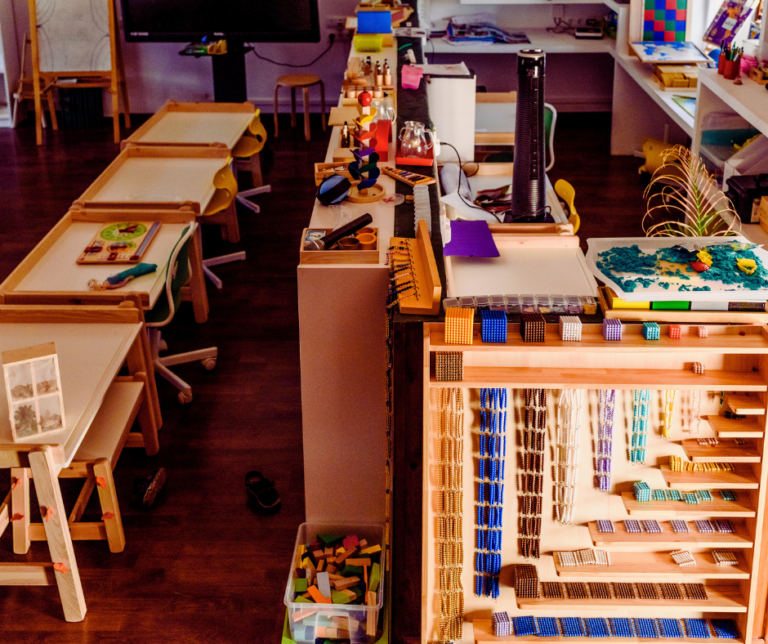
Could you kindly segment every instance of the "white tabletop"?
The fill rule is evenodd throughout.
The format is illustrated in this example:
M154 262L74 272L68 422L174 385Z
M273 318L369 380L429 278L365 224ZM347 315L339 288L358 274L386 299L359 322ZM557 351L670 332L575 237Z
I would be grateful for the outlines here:
M13 291L54 292L80 292L88 290L88 283L92 278L102 283L108 277L130 268L133 264L96 264L82 265L75 263L82 252L97 235L104 223L75 221L69 227L30 270ZM159 229L140 262L158 265L155 273L144 275L133 280L122 290L145 292L149 293L149 309L154 306L165 287L165 268L173 249L187 224L181 223L162 223Z
M199 144L224 143L231 151L246 131L254 116L254 112L182 112L168 111L142 137L131 141L141 144Z
M517 103L513 102L501 103L487 103L477 102L475 108L475 132L514 132L516 123L516 111Z
M50 432L40 441L23 441L24 445L46 444L60 446L61 450L53 450L56 466L65 467L69 465L101 405L103 399L124 361L141 328L141 324L116 323L112 324L57 324L2 323L0 327L0 352L32 346L48 342L55 342L60 369L66 430ZM0 390L0 446L13 443L5 387Z
M189 201L200 204L200 212L204 211L211 199L215 191L213 179L217 171L225 165L225 160L220 158L146 157L129 157L97 193L88 199L89 203L95 204L108 202L129 204L144 203L157 204Z

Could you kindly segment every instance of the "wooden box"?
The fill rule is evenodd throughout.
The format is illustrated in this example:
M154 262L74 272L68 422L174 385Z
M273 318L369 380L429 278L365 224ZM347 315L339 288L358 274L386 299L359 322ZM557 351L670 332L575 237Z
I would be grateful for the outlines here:
M305 228L302 233L300 244L300 264L379 264L379 254L380 242L378 242L378 229L374 228L377 238L377 247L373 250L356 250L352 251L332 250L314 250L312 251L304 250L303 242L309 229ZM327 233L334 229L327 228L323 229Z
M44 344L2 352L3 371L12 435L14 442L39 441L42 434L66 430L60 373L55 345L52 341Z
M348 170L349 161L344 162L326 163L314 163L314 172L315 184L319 186L325 179L335 174L342 175L351 181L352 177Z

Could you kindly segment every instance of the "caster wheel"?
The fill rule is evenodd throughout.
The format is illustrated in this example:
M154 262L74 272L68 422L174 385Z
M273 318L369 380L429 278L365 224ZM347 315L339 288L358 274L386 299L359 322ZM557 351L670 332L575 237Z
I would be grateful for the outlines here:
M192 401L193 397L191 390L189 391L180 391L178 394L178 399L179 403L183 405Z
M166 341L165 340L161 340L160 344L159 349L161 352L164 352L168 350L168 346Z
M206 359L201 361L202 366L207 370L210 371L214 369L218 360L215 358L208 358Z

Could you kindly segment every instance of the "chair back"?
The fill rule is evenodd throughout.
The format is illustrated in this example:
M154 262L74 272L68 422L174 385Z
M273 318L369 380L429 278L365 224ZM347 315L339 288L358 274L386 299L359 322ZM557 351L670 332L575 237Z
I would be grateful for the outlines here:
M267 133L265 128L260 119L260 110L257 109L246 133L235 146L232 152L233 157L238 158L248 158L261 152L267 140Z
M166 268L165 290L153 308L145 313L146 325L150 327L158 327L167 325L173 318L181 302L181 289L187 282L191 273L189 261L189 246L197 226L197 222L192 222L183 230L179 239L176 243L169 258Z
M233 173L229 163L218 170L214 177L213 183L216 190L208 205L202 215L207 216L212 215L225 210L230 206L236 197L238 192L237 180Z
M554 151L554 136L557 117L557 110L550 104L544 103L544 112L545 146L545 156L546 164L545 169L548 173L554 165L555 158Z

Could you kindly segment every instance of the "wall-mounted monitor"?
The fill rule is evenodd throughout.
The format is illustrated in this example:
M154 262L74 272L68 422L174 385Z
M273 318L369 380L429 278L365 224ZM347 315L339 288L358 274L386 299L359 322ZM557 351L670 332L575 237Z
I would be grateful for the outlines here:
M281 0L277 2L261 0L122 0L125 37L129 41L170 42L187 42L200 41L203 37L226 38L248 42L319 42L320 36L317 0Z

